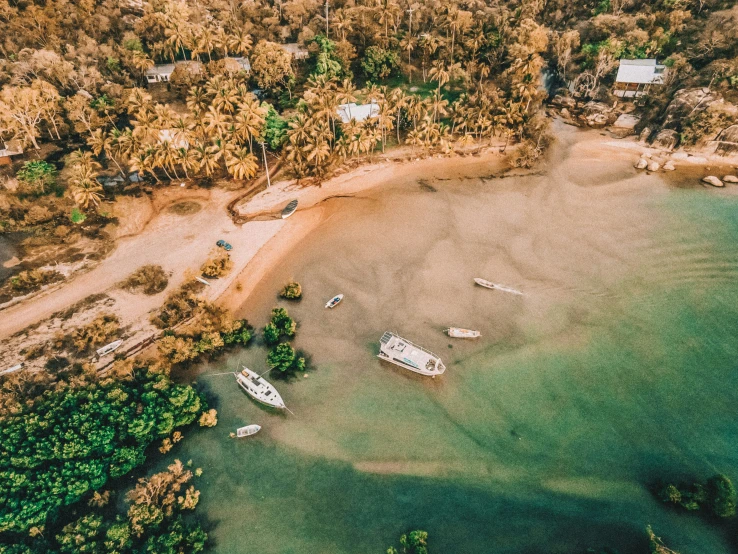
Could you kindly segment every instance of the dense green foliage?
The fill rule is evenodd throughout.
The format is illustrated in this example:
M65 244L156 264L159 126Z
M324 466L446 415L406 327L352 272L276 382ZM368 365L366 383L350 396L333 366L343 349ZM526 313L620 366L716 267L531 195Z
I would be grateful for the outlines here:
M682 484L663 484L656 488L656 495L665 503L672 503L690 511L705 510L720 518L725 518L734 516L736 512L736 502L737 498L736 491L730 479L724 475L715 475L703 483L694 483L690 485Z
M265 341L268 346L273 346L283 339L287 339L295 335L296 323L288 314L287 310L281 307L277 307L272 310L271 321L265 327L263 332Z
M284 287L280 293L280 296L286 299L300 299L302 295L302 291L300 283L295 282L290 282Z
M265 125L262 132L264 141L269 148L273 150L279 150L287 139L287 130L289 127L287 120L278 114L278 113L271 104L264 102L261 106L268 110L265 119Z
M0 423L0 538L10 533L27 533L32 527L42 527L60 516L66 507L77 503L89 493L104 486L108 481L124 475L143 463L146 449L153 441L169 435L177 428L193 422L204 409L203 399L192 387L174 384L162 375L141 371L128 381L110 381L73 388L48 391L23 407L20 412L5 416Z
M407 534L403 534L400 538L400 550L394 547L390 547L387 551L387 554L428 554L428 548L427 546L428 532L420 530L415 530Z
M22 168L17 173L18 180L30 190L39 194L43 194L49 191L56 182L57 171L53 165L45 161L29 161L24 163Z
M306 359L298 354L287 341L295 336L296 323L288 314L284 308L277 307L272 310L271 322L264 327L264 340L267 345L272 347L267 356L267 365L272 369L276 370L283 375L289 375L306 369ZM297 285L297 283L292 283L289 285Z
M372 46L367 49L361 62L361 66L365 74L370 81L379 81L390 77L399 65L399 54L395 51L385 49L378 46Z

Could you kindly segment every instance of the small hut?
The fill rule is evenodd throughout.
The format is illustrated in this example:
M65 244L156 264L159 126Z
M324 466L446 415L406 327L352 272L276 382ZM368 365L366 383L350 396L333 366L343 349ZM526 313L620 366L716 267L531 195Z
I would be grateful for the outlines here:
M656 59L637 59L633 60L621 59L616 79L614 93L617 96L623 98L632 98L641 96L647 93L651 85L663 85L666 70L666 66L658 64Z

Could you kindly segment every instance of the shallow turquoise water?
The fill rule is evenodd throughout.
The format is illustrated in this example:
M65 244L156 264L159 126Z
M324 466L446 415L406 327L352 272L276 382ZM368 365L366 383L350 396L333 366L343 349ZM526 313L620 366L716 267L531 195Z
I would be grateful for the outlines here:
M646 489L656 478L706 477L719 471L738 479L738 427L732 414L738 398L736 363L738 316L737 200L729 193L671 188L616 164L597 187L577 182L577 169L563 161L545 176L499 180L434 181L435 194L410 182L335 205L331 217L276 270L242 310L254 324L263 325L280 286L293 277L303 284L305 300L286 306L300 323L296 346L309 351L314 369L307 378L275 383L295 415L277 415L259 408L240 392L231 376L198 378L220 413L216 429L193 430L172 454L204 467L200 512L212 521L216 553L380 553L412 527L429 530L433 553L572 553L606 545L622 552L645 552L644 526L650 523L671 547L689 554L734 551L736 534L697 516L664 509ZM433 382L377 361L376 344L384 329L393 329L438 353L450 369ZM223 372L239 362L263 372L265 351L258 346L200 369L203 374ZM472 286L474 276L492 276L527 292L522 300ZM478 342L452 342L439 331L450 324L480 329L484 337ZM247 441L228 440L228 432L246 423L261 423L264 431ZM346 301L329 313L321 307L336 291L346 293Z

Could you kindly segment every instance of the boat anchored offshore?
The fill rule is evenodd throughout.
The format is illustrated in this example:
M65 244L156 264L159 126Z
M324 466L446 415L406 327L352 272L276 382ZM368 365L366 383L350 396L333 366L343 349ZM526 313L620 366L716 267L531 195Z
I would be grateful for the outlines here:
M344 296L343 294L338 294L326 303L325 308L329 308L331 309L335 307L337 305L343 300Z
M480 331L459 328L452 327L445 330L450 337L457 338L477 338L481 336Z
M230 433L231 438L243 438L251 436L257 433L261 430L261 426L254 424L246 426L237 429L236 433Z
M493 289L517 295L523 295L523 292L513 288L498 284L493 283L484 279L479 278L475 278L474 280L476 284L486 288Z
M382 336L380 340L380 349L378 357L404 368L422 375L434 377L443 374L446 368L440 359L434 354L392 332L387 331Z
M247 394L256 400L268 406L280 409L285 409L286 407L280 395L277 391L275 387L265 380L255 372L249 369L244 366L242 372L234 374L238 383Z

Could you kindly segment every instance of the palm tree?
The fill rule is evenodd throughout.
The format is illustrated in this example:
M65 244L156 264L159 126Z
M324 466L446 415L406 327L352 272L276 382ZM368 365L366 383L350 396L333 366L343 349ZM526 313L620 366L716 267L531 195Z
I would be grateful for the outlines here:
M177 22L170 21L171 26L165 29L166 42L171 45L173 50L179 49L182 53L183 59L187 60L184 47L190 39L191 30L188 25ZM172 62L176 61L175 60L174 56L172 56Z
M339 9L334 11L333 16L333 26L341 35L341 41L346 41L346 33L353 31L353 18L351 12L345 9Z
M238 28L232 33L228 35L227 46L230 50L243 56L249 53L252 47L253 42L251 36L241 28Z
M199 145L195 148L195 154L198 164L198 170L204 170L206 176L210 176L220 168L220 165L218 161L222 155L222 151L217 147L219 146L213 144L209 146Z
M195 86L190 89L187 98L187 108L192 112L199 110L205 110L209 104L208 94L204 88L199 86Z
M144 74L145 76L146 71L154 67L154 61L145 53L137 50L133 52L132 59L132 64L137 71L138 71L143 79Z
M70 192L76 203L85 210L91 202L97 207L101 198L102 186L98 183L96 179L100 166L93 158L91 152L83 152L79 150L71 155L69 161L72 165L69 181L70 185Z
M151 108L152 96L143 89L137 87L132 89L129 95L128 100L127 110L130 115L137 113L143 110L148 110Z
M397 138L398 146L400 143L400 133L401 113L403 108L407 105L408 99L403 90L399 88L394 88L391 92L388 99L396 116L396 121L395 125L397 133Z
M247 148L238 148L231 150L227 150L225 159L228 172L234 179L241 180L251 179L255 176L258 168L257 159Z
M217 137L222 139L228 132L231 124L230 117L220 111L211 105L205 114L203 119L207 130L214 133Z
M194 149L187 147L181 147L176 150L176 163L180 165L188 179L190 178L189 171L197 171L198 167L198 159Z
M416 47L418 43L417 38L407 33L400 41L400 49L407 51L408 57L408 65L409 79L412 83L412 70L411 53Z

